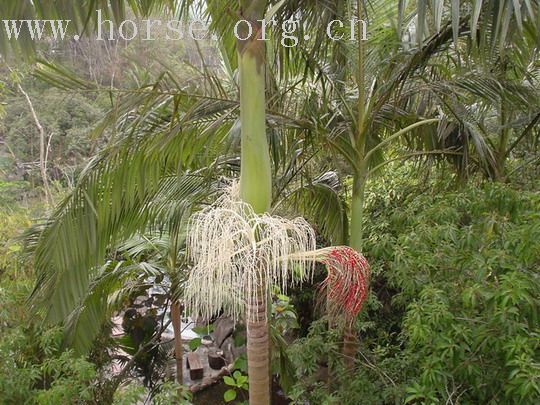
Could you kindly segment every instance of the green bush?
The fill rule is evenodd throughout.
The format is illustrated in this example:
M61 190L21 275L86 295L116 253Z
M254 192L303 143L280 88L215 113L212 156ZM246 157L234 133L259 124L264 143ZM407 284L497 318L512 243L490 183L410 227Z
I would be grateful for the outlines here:
M58 327L47 328L39 326L40 321L28 306L28 300L34 281L31 269L20 256L21 246L16 237L31 223L26 211L18 210L8 214L4 212L0 215L0 404L41 404L45 405L91 403L94 398L94 384L96 377L96 370L94 365L82 358L75 357L72 352L63 350L62 345L63 331Z
M58 328L44 330L33 328L16 327L3 335L0 341L0 397L5 404L41 404L45 405L54 404L79 404L86 403L94 398L93 385L96 375L95 366L81 358L77 358L69 351L61 351L62 331Z
M337 366L335 370L333 393L344 404L420 403L425 404L463 403L540 404L540 271L540 195L501 184L472 185L461 191L447 191L444 183L435 187L396 178L390 181L381 180L368 201L365 252L372 266L373 275L371 300L358 322L361 344L354 378L344 377ZM311 334L290 349L301 376L313 376L329 350L335 350L336 341L329 337L321 340L320 325L314 325ZM295 391L302 398L312 398L319 383L301 377ZM331 398L324 392L322 403Z
M465 403L536 403L540 400L539 329L540 286L538 267L540 255L540 198L536 193L522 192L500 184L488 184L481 187L474 186L459 192L435 193L405 199L401 204L387 212L388 226L384 236L393 248L378 256L378 264L386 267L384 274L390 286L397 290L392 303L399 313L405 309L399 326L404 358L409 359L411 373L407 385L407 402L440 403L459 400ZM377 247L372 244L367 248L377 252Z
M540 304L540 284L538 268L540 256L540 199L537 194L518 192L505 185L488 185L481 189L471 188L465 192L417 198L406 210L403 231L398 237L393 259L388 275L392 283L401 290L402 298L409 302L403 322L403 337L406 343L405 349L422 372L414 377L408 387L409 400L419 399L432 403L444 402L450 397L459 398L464 402L534 404L540 400L540 332L538 320ZM427 198L435 200L429 207Z

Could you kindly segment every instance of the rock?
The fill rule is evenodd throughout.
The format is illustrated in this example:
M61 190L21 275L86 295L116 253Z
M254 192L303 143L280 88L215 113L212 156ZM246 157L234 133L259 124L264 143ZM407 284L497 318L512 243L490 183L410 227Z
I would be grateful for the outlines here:
M214 340L213 340L212 336L208 335L204 335L201 339L201 344L208 347L214 344Z
M232 354L235 359L239 357L241 355L247 352L247 349L245 345L243 345L239 347L234 346L234 344L233 343L232 350Z
M234 347L234 341L232 336L229 336L223 343L221 347L222 352L223 351L225 359L226 359L228 363L230 363L234 362L235 357L233 353Z
M225 317L224 318L220 318L215 321L214 326L214 330L213 335L215 344L219 347L221 347L223 343L228 337L232 335L234 328L234 323L231 317Z
M135 306L139 307L144 306L144 304L148 297L143 295L136 297L133 302L133 306Z
M246 346L244 345L237 347L235 346L233 336L229 336L223 343L221 347L224 353L224 356L227 362L231 363L242 354L246 353Z

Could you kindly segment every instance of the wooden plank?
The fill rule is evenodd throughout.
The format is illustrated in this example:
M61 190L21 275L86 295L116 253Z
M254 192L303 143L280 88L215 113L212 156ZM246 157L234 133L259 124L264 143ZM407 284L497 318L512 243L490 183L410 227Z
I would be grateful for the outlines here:
M190 376L191 380L197 380L202 379L204 374L204 370L202 362L198 354L193 352L187 353L187 367L190 371Z

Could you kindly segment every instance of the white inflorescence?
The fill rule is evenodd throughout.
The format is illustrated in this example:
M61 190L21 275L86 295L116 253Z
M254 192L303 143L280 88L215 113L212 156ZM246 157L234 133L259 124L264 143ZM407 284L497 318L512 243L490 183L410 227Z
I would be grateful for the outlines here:
M265 214L259 215L253 212L250 206L238 198L235 185L214 204L192 216L188 229L187 246L190 258L194 264L185 286L185 301L187 309L195 316L210 319L221 311L237 320L241 317L245 310L248 298L265 298L256 296L260 290L267 291L270 285L278 285L285 293L288 283L298 283L312 275L314 262L308 258L291 261L291 256L314 250L316 246L315 233L312 227L302 218L289 219Z

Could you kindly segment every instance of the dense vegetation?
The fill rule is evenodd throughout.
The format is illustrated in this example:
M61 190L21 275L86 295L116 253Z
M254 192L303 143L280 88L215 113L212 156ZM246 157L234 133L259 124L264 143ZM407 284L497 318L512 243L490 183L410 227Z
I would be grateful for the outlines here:
M295 404L535 404L540 402L540 58L540 7L530 0L412 1L283 1L241 0L238 4L183 1L175 16L207 18L219 40L198 42L82 41L13 43L0 36L0 216L0 404L97 404L244 403L267 405L269 390ZM228 341L236 358L211 394L191 392L176 369L185 350L197 351L204 336L218 328L216 318L229 310L238 322ZM299 32L313 38L288 49L277 34L268 43L236 41L230 28L240 16L254 20L270 14L281 23L298 14L305 18ZM59 5L47 0L35 0L23 11L15 0L0 5L1 17L76 15L85 15L87 4ZM168 1L129 2L103 1L108 18L171 17ZM359 16L368 19L369 41L329 41L322 29L329 21ZM181 311L208 314L189 345L173 348ZM341 257L348 252L344 273L358 271L360 285L346 284L345 293L330 277ZM233 238L253 233L253 246ZM221 258L230 239L237 250ZM366 258L370 268L368 299L361 294L368 284ZM220 279L236 282L234 291Z
M368 313L359 321L359 329L363 331L359 372L339 396L344 403L437 403L443 398L460 403L533 403L538 400L538 330L539 290L537 269L539 253L538 234L540 230L538 193L526 191L511 185L491 184L476 184L457 190L446 181L439 183L416 183L408 170L398 170L403 180L383 179L368 203L369 218L366 251L376 273ZM320 329L313 329L307 337L299 340L291 350L304 375L312 375L322 357L327 356L328 344L322 337ZM314 403L323 403L323 390L312 393ZM305 394L309 388L301 384L296 388Z

